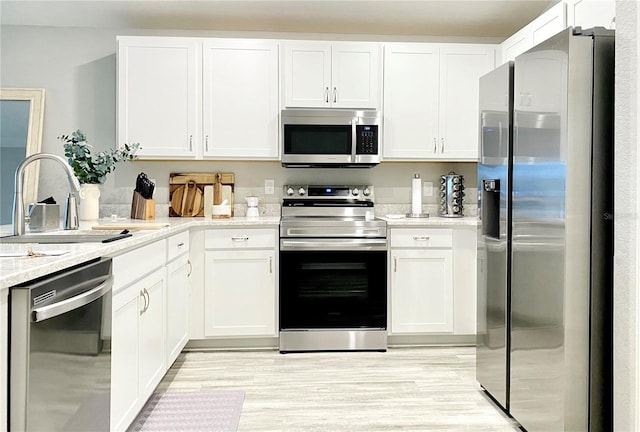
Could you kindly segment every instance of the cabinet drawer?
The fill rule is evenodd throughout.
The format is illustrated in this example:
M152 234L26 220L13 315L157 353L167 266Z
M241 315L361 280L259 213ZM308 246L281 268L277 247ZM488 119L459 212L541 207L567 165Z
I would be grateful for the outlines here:
M425 228L421 229L411 228L409 229L392 229L390 243L392 248L409 247L414 248L448 248L452 247L452 229L443 229Z
M113 260L114 292L158 268L164 266L166 257L166 240L161 240L156 242L114 257Z
M276 246L276 231L272 229L248 229L239 228L235 229L230 229L208 230L205 234L205 249L211 249L252 248L272 248Z
M183 232L172 236L167 239L167 262L169 262L181 255L188 253L189 249L189 231L185 231Z

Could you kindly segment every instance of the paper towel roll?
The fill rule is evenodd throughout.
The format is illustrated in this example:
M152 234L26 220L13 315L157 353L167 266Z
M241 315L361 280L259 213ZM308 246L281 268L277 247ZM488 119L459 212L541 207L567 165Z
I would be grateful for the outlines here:
M422 214L422 184L420 174L415 174L412 180L412 207L411 214Z

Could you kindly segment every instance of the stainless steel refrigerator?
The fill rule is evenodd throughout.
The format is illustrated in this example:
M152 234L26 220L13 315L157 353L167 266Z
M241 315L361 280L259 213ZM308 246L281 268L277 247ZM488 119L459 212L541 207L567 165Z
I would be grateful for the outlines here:
M609 431L613 429L612 380L613 194L614 36L612 31L601 29L583 31L569 28L517 57L513 66L513 79L508 78L511 66L506 65L480 79L480 105L482 121L480 157L478 167L478 306L477 379L490 396L528 431Z

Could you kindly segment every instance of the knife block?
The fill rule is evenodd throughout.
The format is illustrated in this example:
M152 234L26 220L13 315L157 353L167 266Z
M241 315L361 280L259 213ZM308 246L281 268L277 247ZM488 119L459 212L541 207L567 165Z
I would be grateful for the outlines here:
M130 219L136 219L151 220L155 219L155 201L152 199L146 199L138 192L134 190L133 194Z

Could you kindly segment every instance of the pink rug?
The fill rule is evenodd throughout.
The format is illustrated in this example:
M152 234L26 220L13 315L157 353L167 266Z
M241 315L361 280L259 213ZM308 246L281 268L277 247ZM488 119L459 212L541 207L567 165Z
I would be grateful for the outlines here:
M206 431L211 432L236 432L238 426L244 398L244 391L238 390L202 390L200 391L156 393L151 396L136 419L129 428L129 432L140 431L146 432L159 431L186 432Z

